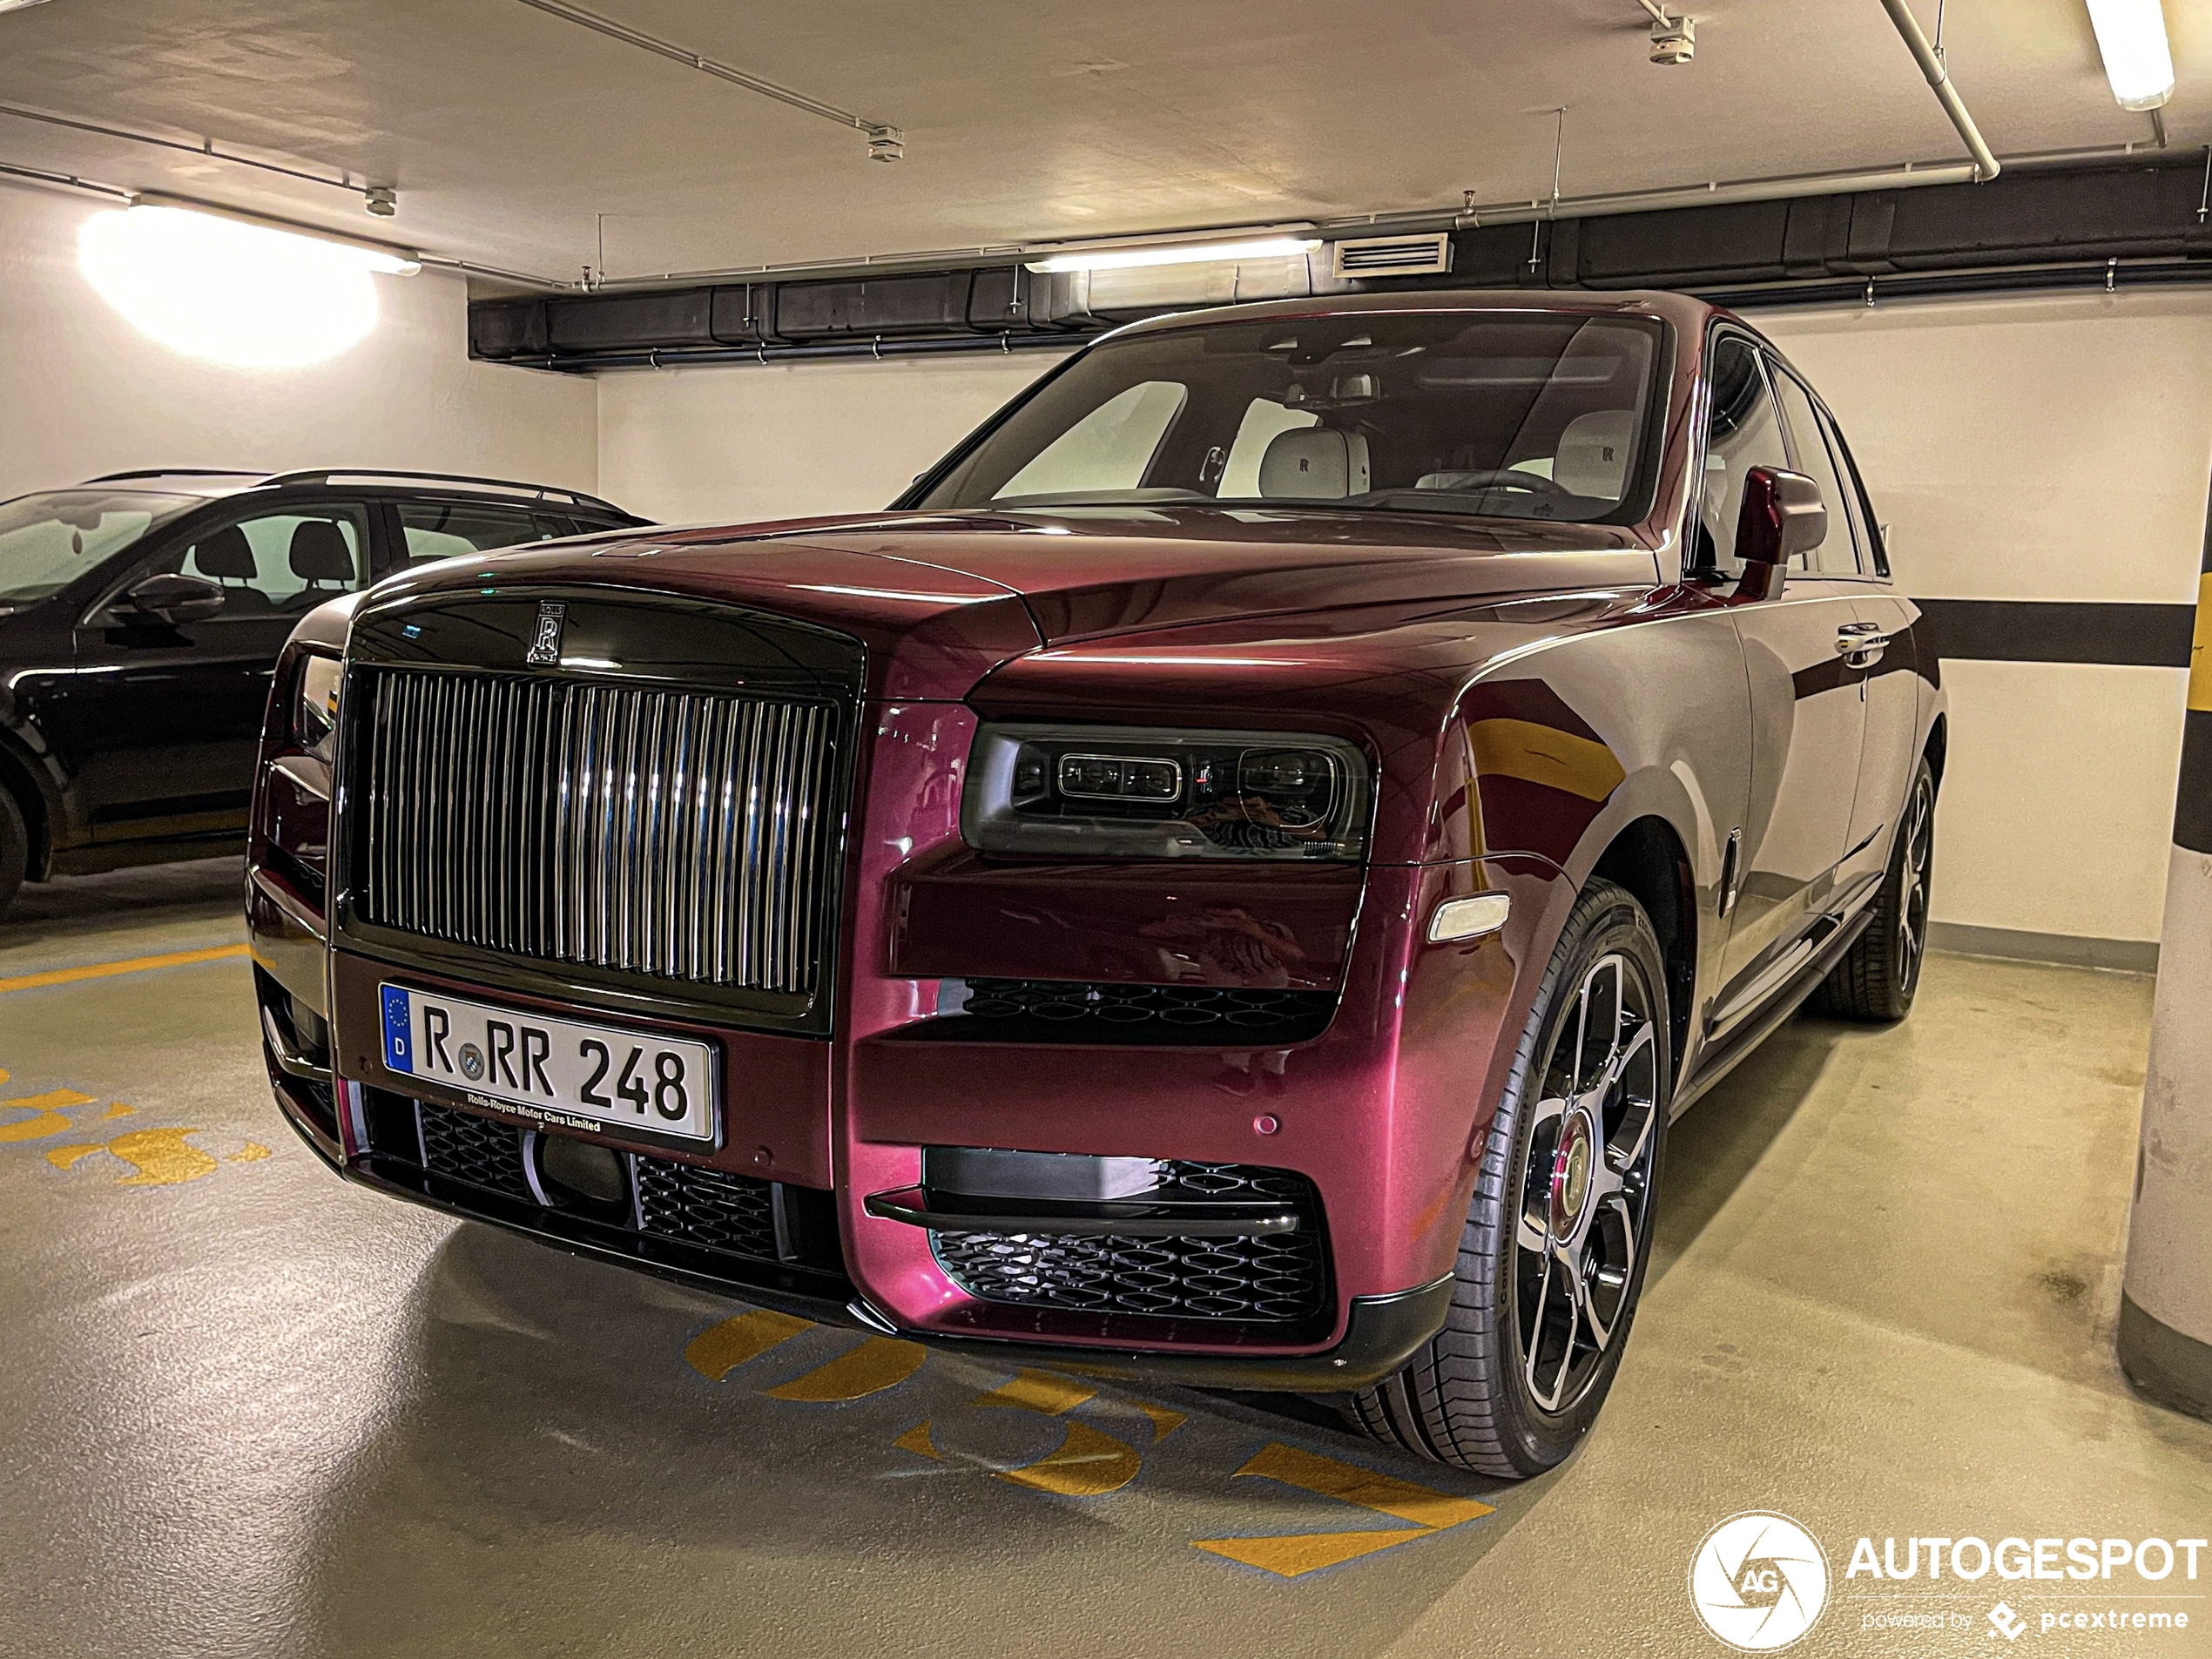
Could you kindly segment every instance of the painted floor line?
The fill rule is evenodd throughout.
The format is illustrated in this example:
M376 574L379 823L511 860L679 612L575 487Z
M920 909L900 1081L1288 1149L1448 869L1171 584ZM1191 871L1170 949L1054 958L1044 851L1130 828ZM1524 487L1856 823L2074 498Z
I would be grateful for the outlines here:
M248 946L239 943L214 948L156 954L10 978L0 978L0 994L39 988L154 969L200 963L243 956L248 953Z

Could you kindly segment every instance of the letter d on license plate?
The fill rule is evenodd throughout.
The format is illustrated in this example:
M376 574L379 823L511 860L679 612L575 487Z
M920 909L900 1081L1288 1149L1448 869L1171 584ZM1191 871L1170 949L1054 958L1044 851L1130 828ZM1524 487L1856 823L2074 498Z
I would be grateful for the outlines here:
M529 1116L570 1126L623 1130L710 1142L715 1137L718 1106L714 1049L706 1043L658 1033L568 1021L387 984L381 987L384 1064L391 1071L435 1082Z

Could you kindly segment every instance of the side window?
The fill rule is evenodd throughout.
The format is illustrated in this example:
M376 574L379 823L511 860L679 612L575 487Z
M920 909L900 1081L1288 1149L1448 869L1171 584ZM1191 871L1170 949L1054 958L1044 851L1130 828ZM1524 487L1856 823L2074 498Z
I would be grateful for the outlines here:
M1293 410L1270 398L1254 398L1246 408L1221 470L1217 496L1224 500L1256 498L1261 495L1259 477L1263 458L1273 440L1282 433L1318 425L1318 415L1304 410Z
M1759 351L1741 336L1726 336L1713 348L1709 372L1711 396L1704 478L1692 566L1735 574L1741 569L1734 550L1745 477L1752 468L1788 469L1787 452Z
M1155 381L1133 385L1096 407L1036 455L994 495L993 500L1005 502L1018 497L1117 494L1142 488L1156 452L1186 400L1187 388L1179 382Z
M246 517L201 534L190 546L172 550L138 574L179 572L214 581L226 590L226 605L219 620L296 615L364 584L368 530L365 513L357 506L295 505Z
M1824 411L1821 411L1821 423L1848 488L1847 494L1855 534L1863 555L1872 572L1886 580L1891 575L1889 562L1870 496L1838 426Z
M397 504L405 546L406 568L442 559L543 540L566 533L523 508L494 503L407 500Z
M1797 456L1797 469L1815 480L1829 515L1826 536L1808 554L1806 565L1792 560L1793 568L1808 568L1824 574L1853 576L1859 574L1850 496L1828 445L1816 407L1802 384L1787 371L1777 371L1774 379Z

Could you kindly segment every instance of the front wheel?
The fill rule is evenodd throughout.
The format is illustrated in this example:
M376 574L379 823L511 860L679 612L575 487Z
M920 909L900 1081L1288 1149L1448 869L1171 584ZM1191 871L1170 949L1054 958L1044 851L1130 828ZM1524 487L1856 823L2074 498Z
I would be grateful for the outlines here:
M1863 1021L1895 1022L1907 1015L1917 992L1927 935L1936 787L1932 770L1924 756L1918 763L1905 801L1888 870L1873 904L1871 919L1858 939L1807 1001L1814 1012Z
M1453 1304L1445 1328L1394 1377L1351 1397L1351 1414L1370 1433L1428 1457L1507 1479L1534 1475L1560 1463L1595 1420L1620 1363L1646 1268L1672 1074L1662 957L1649 919L1631 894L1610 882L1593 880L1577 902L1547 969L1485 1147L1459 1254Z

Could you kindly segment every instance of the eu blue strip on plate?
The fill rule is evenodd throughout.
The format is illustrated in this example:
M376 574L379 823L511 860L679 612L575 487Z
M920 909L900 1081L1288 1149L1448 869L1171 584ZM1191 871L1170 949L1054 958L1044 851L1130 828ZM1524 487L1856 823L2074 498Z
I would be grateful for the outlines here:
M381 988L385 1043L385 1060L388 1069L397 1072L411 1074L411 1016L408 993L395 987L386 986Z

